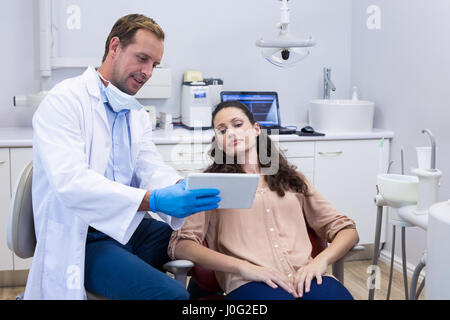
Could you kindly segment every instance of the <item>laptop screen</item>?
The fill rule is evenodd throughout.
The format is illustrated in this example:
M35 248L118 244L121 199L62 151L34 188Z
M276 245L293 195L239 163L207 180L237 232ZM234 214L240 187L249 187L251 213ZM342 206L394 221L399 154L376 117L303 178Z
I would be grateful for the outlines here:
M278 101L278 97L276 92L249 92L227 91L222 91L221 94L221 101L223 102L231 100L235 100L239 101L247 106L254 116L256 121L262 126L280 126L279 111Z

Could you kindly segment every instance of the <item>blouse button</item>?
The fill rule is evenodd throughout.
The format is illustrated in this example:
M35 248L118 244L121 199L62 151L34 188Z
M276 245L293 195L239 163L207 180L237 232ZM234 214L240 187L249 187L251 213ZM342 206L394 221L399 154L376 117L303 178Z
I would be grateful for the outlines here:
M288 276L289 278L293 276L292 273L289 273Z
M266 209L266 212L270 212L271 210L270 209Z
M284 261L285 259L283 256L281 259L280 257L280 261Z
M277 248L278 248L278 244L275 244L274 247Z
M270 228L269 231L272 232L274 231L274 228Z

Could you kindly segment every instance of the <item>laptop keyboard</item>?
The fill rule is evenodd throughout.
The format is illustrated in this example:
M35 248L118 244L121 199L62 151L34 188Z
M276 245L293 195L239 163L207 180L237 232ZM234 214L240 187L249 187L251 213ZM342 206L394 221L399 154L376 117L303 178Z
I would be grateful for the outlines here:
M266 128L268 127L263 127L263 129L267 129L267 133L270 135L273 134L277 134L281 135L286 134L296 134L296 130L295 129L291 129L283 127L274 127ZM274 130L276 131L273 131Z

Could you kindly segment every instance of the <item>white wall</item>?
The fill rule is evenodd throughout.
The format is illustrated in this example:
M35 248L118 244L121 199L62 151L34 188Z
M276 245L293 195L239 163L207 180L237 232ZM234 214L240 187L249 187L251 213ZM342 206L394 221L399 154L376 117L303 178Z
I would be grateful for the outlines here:
M449 87L450 63L450 19L450 1L446 0L427 1L423 0L358 0L353 1L352 54L351 81L360 88L362 98L376 101L375 126L394 131L395 135L391 150L391 157L394 162L390 172L400 174L400 148L404 145L405 155L405 174L411 174L410 168L417 166L415 146L430 146L429 137L421 133L422 128L429 128L435 136L437 147L436 167L444 172L441 179L440 200L448 200L450 192L449 176L450 168L450 155L448 144L450 137L449 123L450 115L450 91ZM417 264L426 246L426 232L417 228L408 228L407 233L407 259L413 266ZM369 30L366 26L366 8L374 3L381 8L381 30ZM396 255L401 257L400 244L400 234L398 230L396 242ZM391 227L386 248L390 249L392 241L391 236Z
M164 29L166 36L163 64L173 70L173 88L172 97L166 100L143 101L156 106L158 110L179 115L181 83L184 71L200 69L206 77L218 77L224 79L224 90L278 90L283 124L306 123L308 100L322 96L322 68L330 65L337 90L333 95L339 98L349 97L350 91L350 69L352 0L290 1L292 33L300 37L313 36L318 43L308 58L295 67L288 69L277 68L264 60L254 42L260 37L273 37L276 33L275 25L279 20L279 0L229 0L225 1L199 0L184 1L166 0L95 0L56 0L55 5L55 23L58 28L57 47L61 57L102 57L106 38L113 24L120 16L130 13L139 12L154 18ZM0 29L12 31L5 34L9 49L1 51L0 62L3 71L2 86L0 93L0 127L21 126L30 126L33 109L14 109L12 105L13 96L39 91L37 25L37 0L1 0L1 10L7 13L4 19L0 19ZM66 28L67 10L68 4L78 4L81 8L81 30L70 31ZM81 69L69 70L55 70L52 81L53 85L67 77L83 73Z
M0 21L0 28L2 31L2 48L0 51L1 88L0 93L0 127L21 126L31 126L31 116L34 110L26 109L13 109L13 96L30 92L39 91L39 83L38 64L39 58L37 54L38 38L37 17L35 13L37 10L37 1L29 0L6 0L0 2L0 9L2 13Z

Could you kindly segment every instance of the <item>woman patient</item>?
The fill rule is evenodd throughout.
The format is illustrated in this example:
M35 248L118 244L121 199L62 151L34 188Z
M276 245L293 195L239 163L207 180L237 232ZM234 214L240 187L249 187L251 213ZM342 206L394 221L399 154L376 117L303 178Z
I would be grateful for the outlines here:
M213 270L220 286L226 294L226 299L247 299L251 300L268 299L302 299L306 300L327 299L353 299L350 293L340 282L330 275L326 275L327 267L345 255L359 240L354 222L334 209L306 178L279 153L265 132L254 119L253 115L245 105L237 101L227 101L219 104L212 114L212 124L215 132L211 152L214 162L205 172L261 174L258 189L251 209L216 209L198 213L187 218L183 227L179 230L173 232L169 245L168 252L172 259L187 259L204 268ZM307 230L307 225L319 236L331 244L313 259L311 255L312 249ZM205 239L209 247L201 245Z

